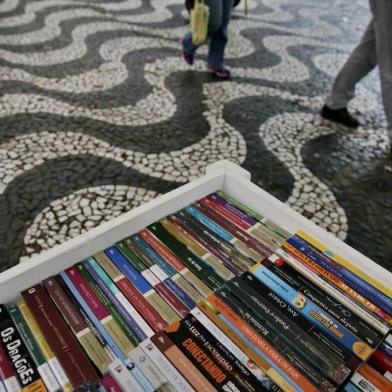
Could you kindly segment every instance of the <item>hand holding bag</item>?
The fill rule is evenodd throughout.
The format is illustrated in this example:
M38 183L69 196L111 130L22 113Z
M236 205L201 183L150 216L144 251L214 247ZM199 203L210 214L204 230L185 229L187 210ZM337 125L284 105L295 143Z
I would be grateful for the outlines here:
M205 3L205 0L196 0L193 8L191 11L191 23L192 37L192 41L194 45L199 45L205 42L207 38L208 30L209 10Z

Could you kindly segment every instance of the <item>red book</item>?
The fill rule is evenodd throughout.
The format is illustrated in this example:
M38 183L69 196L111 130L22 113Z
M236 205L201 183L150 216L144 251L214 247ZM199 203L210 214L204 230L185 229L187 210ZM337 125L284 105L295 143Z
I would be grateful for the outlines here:
M86 383L97 382L99 377L89 360L60 314L43 287L39 284L22 292L22 296L35 319L43 334L65 371L74 388L78 387Z

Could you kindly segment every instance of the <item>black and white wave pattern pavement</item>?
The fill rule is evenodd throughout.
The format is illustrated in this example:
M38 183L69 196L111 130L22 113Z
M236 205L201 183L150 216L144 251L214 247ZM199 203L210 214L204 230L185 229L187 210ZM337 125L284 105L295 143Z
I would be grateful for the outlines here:
M193 69L188 69L179 56L179 39L187 29L182 0L1 0L0 5L0 271L81 233L142 203L201 175L208 164L223 158L230 159L251 171L254 182L384 266L392 270L392 174L384 169L383 161L389 147L381 105L377 74L373 74L358 87L351 109L359 113L363 126L354 133L322 120L318 114L336 72L360 36L369 16L366 0L251 0L249 17L245 17L242 9L237 9L230 26L230 41L227 51L227 63L233 71L232 81L218 82L205 72L206 49L202 48Z

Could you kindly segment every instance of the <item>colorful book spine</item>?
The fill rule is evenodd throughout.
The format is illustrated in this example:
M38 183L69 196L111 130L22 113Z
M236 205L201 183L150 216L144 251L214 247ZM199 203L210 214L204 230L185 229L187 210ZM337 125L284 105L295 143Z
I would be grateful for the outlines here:
M279 296L272 290L268 286L264 284L250 273L245 273L243 278L246 283L257 292L259 299L260 295L265 300L272 304L275 308L279 309L281 314L305 332L307 336L318 342L322 347L330 352L331 360L335 357L339 359L350 369L354 372L363 361L343 346L338 343L333 339L323 330L303 316L294 306L294 305L286 301Z
M392 391L392 382L391 382L385 378L379 373L374 369L372 367L365 363L359 368L357 373L358 373L369 381L372 385L372 386L380 391Z
M219 209L220 206L209 199L205 198L194 204L198 207L198 209L211 219L217 223L247 246L254 251L249 255L253 254L255 257L259 255L256 261L269 256L272 254L272 250L268 248L256 239L249 234L244 229L239 227L223 215L221 215L221 212L224 212L224 209Z
M129 358L127 357L132 349L129 348L131 343L123 338L126 336L121 336L120 330L118 326L113 328L113 324L108 327L107 321L113 320L105 308L99 304L98 299L87 287L79 271L76 268L72 267L61 273L59 273L73 294L84 309L95 326L100 332L118 359L126 366L130 367L132 375L140 385L143 391L148 392L153 392L152 386L137 367L133 366ZM113 365L113 361L109 366L109 372Z
M210 267L219 275L226 280L228 279L228 274L241 275L245 269L249 269L243 258L236 249L230 248L230 243L218 238L214 233L203 227L189 214L183 210L174 215L169 215L168 218L171 222L177 225L196 241L206 249L209 253L213 255L218 262L218 264L210 264ZM227 256L231 251L232 257Z
M51 369L62 390L65 392L72 392L73 388L69 379L60 363L58 359L55 355L41 331L30 310L27 306L24 300L17 301L17 305L23 317L31 331L40 349Z
M209 267L204 261L199 258L183 244L165 230L163 226L158 222L148 226L148 230L151 232L173 252L187 268L191 271L205 284L212 290L214 290L220 287L224 284L224 280Z
M174 215L170 215L169 217L174 221L172 221L166 218L160 221L164 228L173 236L204 261L215 269L220 276L225 280L229 280L233 278L235 274L223 264L221 260L220 260L211 253L186 231L182 228L180 224L176 224L175 221L176 217Z
M14 371L16 377L23 392L37 391L38 392L46 392L47 390L41 377L28 350L10 316L5 306L0 304L0 344Z
M192 310L192 314L217 340L224 347L232 354L236 361L239 361L254 377L260 383L262 387L269 391L280 392L279 387L275 384L272 381L258 365L226 334L204 313L199 308Z
M323 374L339 385L347 378L350 373L350 369L339 359L334 356L318 342L307 335L305 331L300 328L263 297L256 292L243 281L241 279L237 279L227 286L233 296L239 298L244 304L243 308L255 313L259 320L263 320L264 324L273 329L288 346L295 351L309 363L316 368Z
M53 278L48 278L42 282L52 300L62 315L90 359L102 374L106 374L108 371L108 367L112 360L105 350L99 343L84 319L82 318L60 286L58 282Z
M170 261L171 258L175 258L174 255L170 254L168 250L147 230L141 230L140 235L155 251L165 262L167 266L165 270L173 281L191 298L194 304L195 304L202 298L202 294L181 274L181 270L184 269L184 265L179 266L178 269L175 266L177 261L171 262ZM195 275L193 279L197 279Z
M384 327L382 332L377 329L369 322L360 316L360 310L354 306L350 306L346 301L339 302L339 298L335 296L331 296L328 292L321 289L305 276L300 273L283 260L274 256L269 260L265 260L262 264L275 274L310 300L316 303L332 317L338 321L354 334L369 344L373 348L379 346L388 330Z
M111 247L104 251L105 253L110 259L140 293L163 319L169 324L179 319L178 315L174 311L167 302L162 299L162 298L132 264L127 261L115 247Z
M251 248L250 248L242 241L229 232L226 227L223 227L210 218L211 214L202 206L199 204L195 204L177 213L177 216L182 216L186 218L190 216L200 224L210 231L210 237L211 239L213 234L225 241L230 245L238 252L237 259L240 260L248 265L252 265L256 261L261 260L261 256ZM223 240L220 246L224 246Z
M223 199L224 199L238 209L252 217L257 221L269 228L272 232L276 234L277 238L284 241L289 238L291 234L276 224L272 222L247 206L240 202L234 198L221 191L217 191L216 194Z
M97 382L99 378L97 373L91 364L72 333L69 329L42 286L36 285L26 290L21 293L23 298L40 328L45 338L55 354L66 373L74 388L78 387L89 382Z
M204 300L198 304L198 308L212 321L228 336L235 342L237 346L241 347L253 362L257 364L262 370L272 381L275 384L282 390L286 392L291 392L296 391L296 389L292 382L288 381L286 376L266 359L264 354L253 344L243 332L239 329L218 309L211 303L206 300Z
M150 339L166 357L170 361L192 386L196 392L209 392L218 391L213 386L200 372L193 364L167 336L164 332L160 332Z
M175 391L174 387L170 384L168 380L164 375L147 355L141 347L138 347L133 350L131 354L131 358L134 362L141 370L153 386L155 391L161 392L170 390Z
M255 331L280 354L282 358L286 359L296 370L302 374L307 383L308 388L312 387L313 389L326 392L336 390L336 383L332 384L330 380L326 379L324 374L314 367L314 363L309 363L296 352L282 339L281 335L277 333L266 323L248 308L244 307L242 302L232 295L230 291L222 288L216 292L216 296L220 298L233 311Z
M218 390L242 390L246 392L266 391L262 385L260 385L250 372L236 361L228 350L220 344L218 340L207 330L198 321L193 315L189 315L178 323L173 324L165 329L166 333L195 365L210 381Z
M95 292L94 292L76 266L65 269L65 272L85 302L109 334L110 334L117 346L126 357L129 354L135 346L132 343L126 336L108 311L99 299Z
M31 331L23 317L18 307L14 305L8 305L7 308L8 312L11 317L29 352L33 361L46 387L49 392L57 392L61 391L60 386L55 377L49 365L45 359Z
M350 271L371 285L376 288L390 298L392 298L392 290L386 287L378 281L374 279L359 268L355 266L351 263L332 251L332 250L320 243L309 235L302 231L298 231L296 234L317 249L322 253Z
M6 353L2 345L0 343L0 376L1 380L4 385L6 392L21 392L22 390L17 379L12 366Z
M363 360L367 360L374 350L366 343L354 335L346 328L331 317L317 305L309 300L262 265L258 265L250 270L253 275L265 284L278 295L288 302L294 305L297 311L299 312L310 321L322 329L340 344L350 350Z
M176 275L176 271L171 266L167 264L166 260L152 247L144 240L143 236L139 235L135 235L131 237L138 245L140 250L143 251L146 256L145 259L149 259L153 264L150 268L155 275L165 284L186 307L188 311L186 314L188 314L191 309L195 308L196 304L190 296L179 286L176 283L172 278L172 276Z
M276 253L269 258L275 264L284 262L297 271L302 275L305 275L308 281L317 286L326 293L342 303L346 307L350 309L350 313L354 313L362 319L369 325L383 335L385 335L389 329L389 325L386 319L379 315L387 313L380 310L381 313L374 312L374 306L370 309L357 301L356 299L346 293L338 287L329 283L327 280L317 274L314 270L310 269L298 260L293 254L282 248L276 251Z
M166 377L170 383L174 387L176 391L185 392L194 392L194 390L184 377L182 375L172 364L150 339L149 339L141 343L140 347L142 348L144 352Z
M235 224L240 228L244 230L249 234L254 237L269 249L274 250L280 247L284 240L283 238L279 236L272 230L245 212L241 210L228 201L216 194L210 194L206 198L215 204L213 208L217 211L216 212L223 216L228 220Z
M133 264L138 271L155 290L171 307L180 317L184 317L189 313L189 309L184 305L173 290L172 283L168 278L168 277L162 269L152 261L148 254L145 253L147 250L143 243L141 238L137 236L134 236L126 240L131 252L141 261L141 266ZM128 261L132 264L132 259Z
M125 335L135 347L139 344L140 340L138 335L134 331L124 318L120 312L116 307L110 300L103 291L95 279L90 274L87 269L82 263L78 263L76 266L84 278L95 293L104 306L109 312L118 325L121 329Z
M111 375L105 375L100 381L100 385L104 388L106 392L123 392L120 387Z
M148 337L152 336L155 332L153 330L141 316L134 306L129 302L125 296L94 258L88 257L83 263L83 265L106 295L125 319L127 323L138 336L139 341L142 341ZM121 279L126 279L122 275ZM120 274L115 276L121 276Z
M115 382L119 385L122 391L143 392L145 391L133 375L128 369L128 367L120 360L118 359L111 363L109 367L110 375L114 378Z
M372 302L378 306L391 316L392 314L392 299L390 298L363 279L344 267L338 264L323 254L317 252L312 246L299 236L295 235L287 239L287 243L301 252L307 257L319 265L326 270L340 279L346 284L351 287Z

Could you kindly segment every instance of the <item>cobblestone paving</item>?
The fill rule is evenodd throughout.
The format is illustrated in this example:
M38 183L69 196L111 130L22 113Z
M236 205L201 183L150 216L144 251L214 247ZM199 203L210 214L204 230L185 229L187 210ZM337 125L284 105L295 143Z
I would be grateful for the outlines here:
M357 131L350 131L321 119L318 113L335 74L368 23L369 14L367 0L254 0L249 2L250 13L246 18L241 8L236 10L231 24L227 63L232 68L233 80L217 82L205 70L205 47L201 50L193 68L189 69L180 59L178 40L188 28L182 0L1 0L0 5L0 271L81 233L142 203L201 175L208 164L222 158L230 159L251 171L253 181L376 261L392 270L392 173L385 168L384 162L389 148L380 98L378 75L374 73L360 84L351 108L359 115L362 125Z

